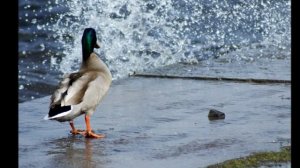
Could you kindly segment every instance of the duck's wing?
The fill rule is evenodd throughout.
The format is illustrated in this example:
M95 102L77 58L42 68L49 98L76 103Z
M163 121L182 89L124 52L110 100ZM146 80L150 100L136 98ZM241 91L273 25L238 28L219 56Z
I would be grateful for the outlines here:
M45 116L44 119L52 119L56 118L61 117L68 114L72 111L73 107L73 105L77 105L82 102L83 98L90 83L96 78L95 74L91 73L71 73L73 74L64 75L64 77L60 83L59 82L58 88L54 93L51 98L50 107L48 115Z
M93 73L89 72L85 73L73 73L69 75L66 76L60 83L58 88L52 96L51 101L51 106L59 104L62 106L73 105L79 104L82 100L88 87L90 82L94 80L97 76Z
M86 94L86 90L88 89L89 85L90 82L94 80L97 76L93 73L91 72L87 72L83 74L78 78L74 81L72 83L70 87L68 88L67 93L64 98L62 102L66 105L73 105L81 103L85 94Z
M69 89L75 81L76 82L82 75L79 73L72 73L70 74L65 74L62 79L57 88L51 97L50 106L50 108L54 108L53 107L58 105L61 106L62 101L63 101L67 94Z

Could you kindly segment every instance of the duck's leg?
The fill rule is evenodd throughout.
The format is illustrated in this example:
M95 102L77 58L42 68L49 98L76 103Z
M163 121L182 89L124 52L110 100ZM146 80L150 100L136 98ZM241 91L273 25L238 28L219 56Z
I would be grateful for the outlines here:
M85 136L88 138L103 138L106 136L102 134L97 134L93 133L90 125L90 116L86 114L85 117L86 127L86 131Z
M71 127L72 130L70 131L73 135L80 134L84 134L84 130L80 130L75 128L73 120L72 119L69 123Z

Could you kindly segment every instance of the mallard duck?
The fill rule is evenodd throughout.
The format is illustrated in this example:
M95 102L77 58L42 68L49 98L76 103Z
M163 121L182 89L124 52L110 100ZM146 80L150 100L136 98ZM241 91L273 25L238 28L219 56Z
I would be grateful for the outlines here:
M86 137L98 138L102 138L106 135L100 134L95 134L92 130L90 123L90 117L95 111L97 106L106 94L109 89L112 80L112 76L110 71L106 65L93 50L100 47L97 43L96 32L93 28L86 28L83 33L82 40L81 39L82 47L82 63L80 68L78 72L63 75L63 78L59 84L57 89L51 97L49 113L43 118L46 120L56 120L62 122L69 121L72 130L70 132L73 134L80 134ZM82 130L76 129L74 125L73 119L83 114L85 115L86 131Z

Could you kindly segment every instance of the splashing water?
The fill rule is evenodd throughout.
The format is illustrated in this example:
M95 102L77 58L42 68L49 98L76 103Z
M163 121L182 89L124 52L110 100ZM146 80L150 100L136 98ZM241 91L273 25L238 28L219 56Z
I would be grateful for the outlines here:
M290 1L255 0L247 1L226 0L228 1L208 0L166 0L162 1L154 0L118 0L114 1L106 0L88 0L84 1L78 0L67 1L63 0L57 0L55 4L64 4L68 11L59 15L58 21L50 29L54 31L58 43L62 44L64 58L61 60L51 59L52 66L56 66L61 72L68 72L77 69L81 61L81 38L84 28L91 27L95 28L100 41L101 49L97 51L109 66L115 79L125 76L130 73L180 62L189 63L194 63L212 58L222 58L228 61L240 60L252 61L262 58L290 58Z

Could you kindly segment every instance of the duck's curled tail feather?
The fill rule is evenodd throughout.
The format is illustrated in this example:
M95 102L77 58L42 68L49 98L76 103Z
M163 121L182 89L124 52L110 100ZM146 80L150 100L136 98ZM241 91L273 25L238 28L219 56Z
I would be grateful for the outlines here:
M72 105L64 106L58 105L53 106L51 109L50 107L49 113L43 118L46 120L53 119L55 118L64 116L70 113L71 112L73 108Z

